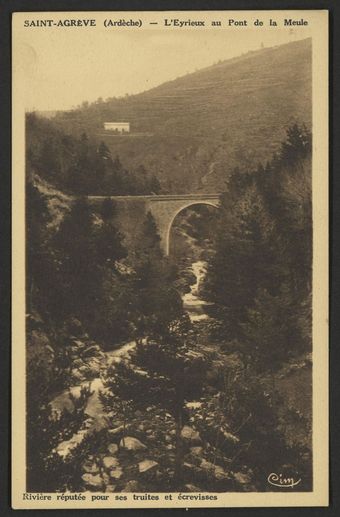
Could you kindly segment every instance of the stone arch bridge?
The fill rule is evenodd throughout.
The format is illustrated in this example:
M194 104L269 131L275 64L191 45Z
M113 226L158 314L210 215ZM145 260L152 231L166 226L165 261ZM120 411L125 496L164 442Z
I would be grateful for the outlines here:
M133 241L136 234L138 226L144 219L147 212L151 212L157 225L161 241L161 246L165 254L168 255L170 246L170 231L175 218L181 211L190 206L203 204L218 207L220 202L220 194L201 194L158 195L134 196L88 196L90 203L97 204L101 203L105 199L112 199L117 207L117 216L121 224L122 230L127 237L127 241Z

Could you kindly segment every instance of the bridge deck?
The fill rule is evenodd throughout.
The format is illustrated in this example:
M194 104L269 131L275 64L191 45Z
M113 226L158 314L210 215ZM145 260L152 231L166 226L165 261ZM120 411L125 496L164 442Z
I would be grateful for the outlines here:
M137 200L135 199L144 200L164 201L187 200L215 199L219 199L220 195L219 193L213 194L203 194L182 194L174 195L176 194L154 195L143 195L109 196L100 196L96 195L92 196L86 196L91 200L111 199L122 200Z

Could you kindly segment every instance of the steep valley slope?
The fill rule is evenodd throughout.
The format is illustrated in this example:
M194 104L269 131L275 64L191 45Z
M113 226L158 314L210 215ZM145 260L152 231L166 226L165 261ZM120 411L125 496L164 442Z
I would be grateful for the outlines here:
M56 123L68 132L78 135L84 131L107 144L113 155L118 155L126 168L135 170L142 164L160 180L164 191L174 193L201 191L209 192L225 190L227 179L234 168L256 167L259 162L264 163L277 151L288 127L294 123L302 124L311 127L311 39L306 39L279 46L252 51L237 58L225 61L176 79L137 95L109 99L91 104L84 103L81 107L68 112L59 113L54 119ZM119 137L103 129L104 121L129 121L131 126L131 134Z

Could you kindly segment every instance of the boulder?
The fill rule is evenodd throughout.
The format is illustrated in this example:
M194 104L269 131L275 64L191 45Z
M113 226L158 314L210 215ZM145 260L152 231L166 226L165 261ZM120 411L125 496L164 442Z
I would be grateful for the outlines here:
M95 474L99 472L99 467L97 463L95 462L88 461L83 464L83 471L87 473Z
M229 474L220 466L214 464L204 459L203 458L200 464L200 467L211 474L212 475L219 481L230 480L231 478Z
M95 488L102 489L103 481L103 480L99 474L95 475L88 473L86 473L82 475L82 479L87 487L91 488Z
M100 361L99 361L95 358L89 358L91 359L87 360L87 373L92 375L95 376L95 375L99 375L101 367Z
M85 429L89 429L93 427L94 419L90 417L91 418L87 418L84 422L84 425L83 425Z
M76 433L68 440L66 440L58 444L54 451L61 457L64 458L70 454L73 454L74 450L82 443L87 434L87 430L81 430Z
M110 483L110 479L109 475L105 472L103 472L102 475L103 482L104 486L108 485Z
M116 479L116 480L120 479L123 474L123 471L121 467L119 466L117 466L117 467L110 471L110 477Z
M115 428L111 429L108 430L109 435L113 436L120 435L118 434L123 433L124 429L123 425L121 425Z
M189 476L190 476L190 478L198 476L202 471L201 472L200 468L195 465L191 464L192 463L185 462L184 464L183 462L182 468L183 472Z
M236 445L240 440L238 437L227 431L224 430L222 431L224 439L228 442L233 445Z
M76 383L84 380L84 375L76 369L74 369L71 371L71 375L74 382Z
M122 490L122 492L141 492L141 488L139 484L136 480L130 480L125 486Z
M79 333L83 332L81 323L77 318L73 317L67 321L67 328L69 331L69 332L74 334L79 335Z
M196 485L192 484L189 484L189 483L185 485L186 490L189 492L199 492L201 491L200 488L199 489Z
M78 358L73 360L73 364L74 368L79 368L83 366L84 364L83 360Z
M121 448L125 448L125 449L133 451L146 449L147 448L141 441L136 438L129 436L128 436L123 439L121 439L120 444L119 444Z
M252 482L252 474L250 470L248 473L240 472L233 473L234 479L238 486L239 485L242 490L248 492L252 491L256 491L256 489L254 486Z
M118 450L118 445L114 443L113 443L109 445L107 449L110 453L114 455Z
M103 458L103 464L106 469L110 469L111 468L119 465L119 462L117 458L111 456L107 456Z
M195 447L190 447L190 453L196 456L201 456L203 453L203 447L199 446L193 446Z
M188 426L184 426L181 431L181 438L193 444L197 444L197 445L201 444L202 441L198 431L194 430L192 427Z
M140 473L150 472L151 471L155 469L156 469L159 464L155 461L146 459L140 462L139 461L138 468Z
M188 409L198 409L202 407L202 402L188 402L185 404Z
M83 356L88 357L94 356L98 354L101 350L99 346L97 345L91 345L83 351Z

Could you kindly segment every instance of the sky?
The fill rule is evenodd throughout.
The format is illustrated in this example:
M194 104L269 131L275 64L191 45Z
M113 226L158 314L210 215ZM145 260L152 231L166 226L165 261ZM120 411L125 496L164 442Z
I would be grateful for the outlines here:
M99 28L90 33L86 30L42 30L35 28L20 32L14 47L15 52L14 67L20 71L20 78L25 84L25 110L69 110L85 101L92 102L99 98L106 98L138 93L190 72L209 66L218 61L238 56L249 51L282 44L309 36L296 29L271 31L267 30L246 29L230 32L219 30L143 30L130 30L110 31Z

